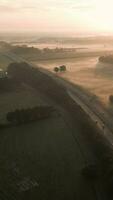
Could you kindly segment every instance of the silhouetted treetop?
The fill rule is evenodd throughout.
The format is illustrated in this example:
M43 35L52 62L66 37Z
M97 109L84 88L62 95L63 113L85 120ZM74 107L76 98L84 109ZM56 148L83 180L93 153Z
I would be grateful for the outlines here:
M113 55L109 55L107 56L103 56L99 57L99 62L108 63L109 64L113 64Z

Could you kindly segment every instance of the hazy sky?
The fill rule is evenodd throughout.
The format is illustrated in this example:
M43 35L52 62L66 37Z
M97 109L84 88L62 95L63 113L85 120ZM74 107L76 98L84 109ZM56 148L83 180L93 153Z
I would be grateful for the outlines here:
M23 31L56 32L68 32L72 33L81 32L94 32L92 31L99 32L113 32L113 0L0 0L0 31Z

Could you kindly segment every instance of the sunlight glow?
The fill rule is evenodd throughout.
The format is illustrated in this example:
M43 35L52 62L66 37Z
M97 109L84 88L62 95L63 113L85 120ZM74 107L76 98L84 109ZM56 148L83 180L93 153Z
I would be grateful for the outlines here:
M0 0L0 31L4 31L7 30L12 31L16 30L33 31L56 31L61 32L65 31L74 32L82 32L80 31L89 32L93 31L98 32L104 32L108 33L113 32L113 0L57 0L14 0Z

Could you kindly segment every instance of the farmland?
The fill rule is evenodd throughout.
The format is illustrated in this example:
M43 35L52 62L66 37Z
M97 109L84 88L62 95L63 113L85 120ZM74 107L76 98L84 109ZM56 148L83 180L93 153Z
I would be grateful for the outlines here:
M83 111L69 96L66 90L63 86L59 85L48 76L39 70L29 66L24 73L22 68L25 64L21 63L16 65L18 68L14 75L16 81L16 77L21 82L20 87L13 91L7 92L2 92L0 95L1 121L4 120L5 116L8 111L13 111L18 108L22 108L48 104L53 104L56 109L55 111L55 115L48 119L16 127L5 128L1 130L0 152L1 160L1 168L0 172L1 178L0 184L1 188L0 195L1 199L14 199L18 200L22 199L24 200L39 199L44 200L57 199L61 200L66 199L92 199L96 199L99 194L99 196L103 195L103 186L102 180L97 178L96 182L91 181L83 177L82 170L87 164L97 163L101 168L104 162L105 168L105 173L109 168L109 163L107 166L106 162L108 153L110 149L106 144L105 138L100 135L95 126ZM57 66L65 64L67 68L67 72L58 74L58 75L81 85L95 94L96 94L92 87L94 82L95 84L98 79L100 82L100 76L105 82L105 77L99 72L97 75L97 58L93 57L93 58L72 59L61 60L47 61L42 61L35 63L50 70ZM103 156L100 155L103 150Z
M9 112L13 111L17 109L27 108L40 105L45 105L47 104L45 100L43 100L43 98L41 94L40 94L32 88L27 85L21 85L20 87L13 91L9 92L5 92L0 94L0 123L4 123L6 120L6 114Z
M79 131L76 126L76 130L72 131L68 125L62 117L56 117L31 124L13 128L7 129L1 131L0 150L1 163L0 168L0 174L1 178L0 185L1 189L0 194L0 198L9 199L17 199L31 200L31 196L34 199L47 199L45 200L54 199L58 200L67 199L76 199L74 198L81 199L85 198L94 200L94 193L92 185L83 178L81 174L81 170L84 166L84 158L79 147L77 140L73 138L73 133L78 135Z
M58 75L68 80L85 88L92 93L98 96L101 101L106 105L110 104L109 103L109 95L112 94L113 94L113 71L112 67L108 68L110 67L101 66L101 68L98 63L98 57L92 57L88 58L84 58L68 59L62 59L51 61L39 61L34 63L49 70L53 71L53 68L57 66L63 65L63 64L67 66L67 72L65 73L59 73Z
M2 130L1 132L0 149L0 158L1 156L0 164L0 177L1 175L0 185L1 189L0 194L0 199L14 199L18 200L22 199L24 200L28 199L29 200L38 198L43 200L58 199L60 200L69 198L74 199L76 198L81 199L86 198L95 199L95 190L93 190L93 186L86 180L82 177L81 171L88 159L88 162L91 162L93 154L89 152L85 144L81 138L77 139L80 133L78 126L73 126L77 128L72 129L67 119L63 117L63 113L59 115L59 110L58 108L57 113L54 117L31 124L26 125L22 125L19 127L14 127ZM28 96L26 91L26 98L29 98L28 102L26 106L30 103L34 105L33 99L29 96ZM37 102L43 104L42 99L38 99L35 95ZM13 96L13 103L16 101L17 104L17 96ZM82 149L86 149L84 153L81 152L81 146L82 144ZM84 158L85 153L87 158L84 162L85 156ZM21 97L25 93L21 92ZM81 141L81 144L78 143L78 140ZM21 102L19 100L19 105ZM34 97L34 94L31 95ZM21 104L22 106L25 104Z
M0 183L1 188L0 195L0 199L14 199L18 200L23 199L23 200L39 199L44 200L57 199L61 200L66 199L95 199L97 194L102 195L103 193L100 188L96 187L100 184L100 180L96 179L96 183L88 180L82 176L82 169L88 164L94 163L98 160L94 154L95 142L92 138L97 130L89 123L89 119L81 109L73 101L68 95L63 87L56 83L46 75L33 68L26 69L26 77L25 77L21 68L20 69L20 73L15 74L24 84L23 89L21 88L9 93L2 93L1 98L2 102L1 107L7 110L25 106L31 106L37 104L47 104L51 105L52 102L55 108L56 108L55 115L50 118L32 123L15 127L6 128L1 130L0 151L1 161L0 159L1 166L0 174L1 178ZM89 143L88 134L92 131L92 135ZM47 97L40 96L40 91ZM98 152L99 158L100 161L100 152ZM31 86L36 88L32 90ZM8 106L8 99L10 103ZM52 100L48 101L48 98ZM91 144L91 149L89 149ZM27 86L30 85L30 88Z

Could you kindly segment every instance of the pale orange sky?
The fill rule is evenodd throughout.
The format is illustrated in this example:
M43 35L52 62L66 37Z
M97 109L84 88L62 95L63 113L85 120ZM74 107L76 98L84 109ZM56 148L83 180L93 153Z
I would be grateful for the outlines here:
M36 32L34 31L45 32L70 32L74 33L79 32L106 32L113 33L113 0L0 0L0 31L29 31Z

